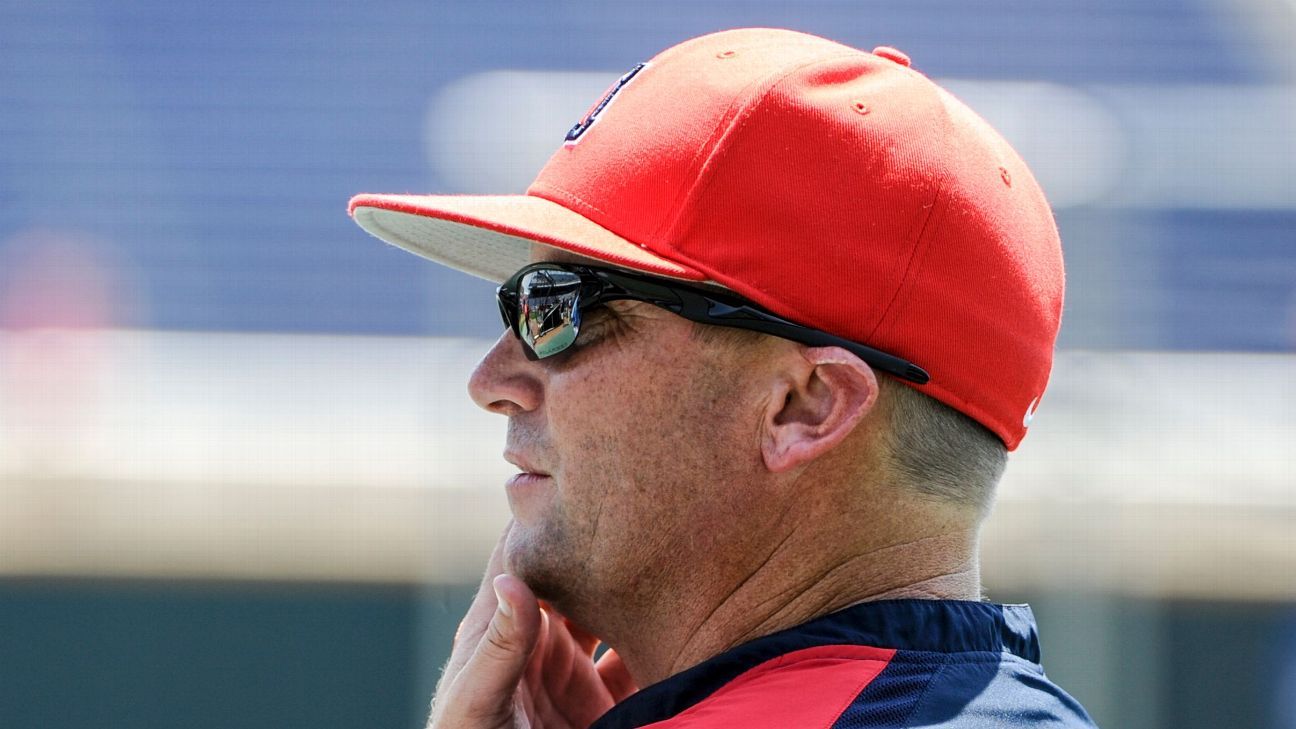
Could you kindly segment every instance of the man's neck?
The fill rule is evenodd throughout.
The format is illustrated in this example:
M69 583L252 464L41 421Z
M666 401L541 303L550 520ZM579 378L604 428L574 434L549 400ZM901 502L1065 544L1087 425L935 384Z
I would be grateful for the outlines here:
M809 546L793 538L782 541L758 566L729 587L679 600L676 606L659 605L627 635L612 637L614 647L640 686L649 685L750 640L789 628L862 602L886 599L980 599L980 585L975 533L951 532L895 541L833 557L804 548Z

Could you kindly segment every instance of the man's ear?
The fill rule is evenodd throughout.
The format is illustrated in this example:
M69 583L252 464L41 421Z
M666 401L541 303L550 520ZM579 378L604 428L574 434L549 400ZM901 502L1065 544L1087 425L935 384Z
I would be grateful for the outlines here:
M878 396L878 383L874 371L857 356L839 347L805 347L798 351L805 360L789 370L765 415L761 443L764 462L771 472L782 472L810 462L826 453L843 441L874 406Z

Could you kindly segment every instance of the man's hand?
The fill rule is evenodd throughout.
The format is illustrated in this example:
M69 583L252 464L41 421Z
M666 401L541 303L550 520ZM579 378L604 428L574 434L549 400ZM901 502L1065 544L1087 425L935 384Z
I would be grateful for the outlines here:
M637 690L617 654L609 649L596 664L592 658L599 641L539 601L523 581L503 571L503 551L512 522L494 549L481 587L458 630L450 658L438 686L428 725L430 729L586 728L614 704Z

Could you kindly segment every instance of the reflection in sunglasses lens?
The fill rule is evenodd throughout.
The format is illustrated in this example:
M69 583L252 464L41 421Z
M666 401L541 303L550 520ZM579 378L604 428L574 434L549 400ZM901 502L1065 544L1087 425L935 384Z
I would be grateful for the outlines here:
M519 330L525 343L541 358L556 354L568 348L576 339L579 329L579 296L581 285L579 275L566 271L551 270L532 272L524 276L519 286Z

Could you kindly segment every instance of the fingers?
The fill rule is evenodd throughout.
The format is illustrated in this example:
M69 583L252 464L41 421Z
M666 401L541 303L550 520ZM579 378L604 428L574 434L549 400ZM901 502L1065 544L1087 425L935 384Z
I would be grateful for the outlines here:
M472 673L474 683L490 686L492 681L507 689L509 697L518 683L539 637L541 625L540 611L534 595L522 581L510 575L500 575L493 580L493 588L498 597L498 608L491 618L472 656L464 667L464 673Z
M586 656L592 657L601 641L597 637L569 619L564 617L563 621L570 635Z
M533 700L537 718L542 726L587 727L611 707L614 702L592 660L589 652L573 634L571 630L573 623L550 608L542 611L544 627L535 653L528 668L527 681L524 690ZM597 644L597 639L587 638L585 644Z
M544 602L541 600L540 623L537 640L524 674L526 681L533 685L539 685L544 674L545 659L551 650L550 623L551 619L548 612L543 609Z
M443 673L443 681L453 679L471 656L497 609L498 603L493 581L504 571L504 557L507 540L513 524L510 520L494 548L478 591L457 630L451 654Z
M484 727L511 726L517 690L537 642L541 627L540 609L534 596L522 581L509 575L500 575L492 581L497 606L483 630L480 640L447 689L439 694L436 700L430 727Z
M514 525L514 521L510 519L497 542L488 561L486 575L499 574L504 573L505 546L508 538ZM492 581L489 579L483 579L483 587Z
M597 637L590 633L568 618L562 616L554 607L544 600L540 600L539 603L542 611L561 620L567 631L580 647L585 654L591 657L601 642Z
M596 663L596 669L599 675L611 696L613 701L618 703L637 691L638 688L618 654L613 650L608 650Z
M480 622L483 627L497 606L497 596L494 586L494 579L505 572L504 566L507 541L514 523L511 519L506 526L492 551L477 594L471 607L466 615L465 619L476 616L481 618Z
M523 581L504 572L507 541L513 525L511 521L496 545L476 597L460 625L449 662L438 686L428 727L445 728L511 727L520 715L546 726L551 720L560 726L586 726L636 688L620 659L612 651L595 666L592 660L600 639L539 601Z

